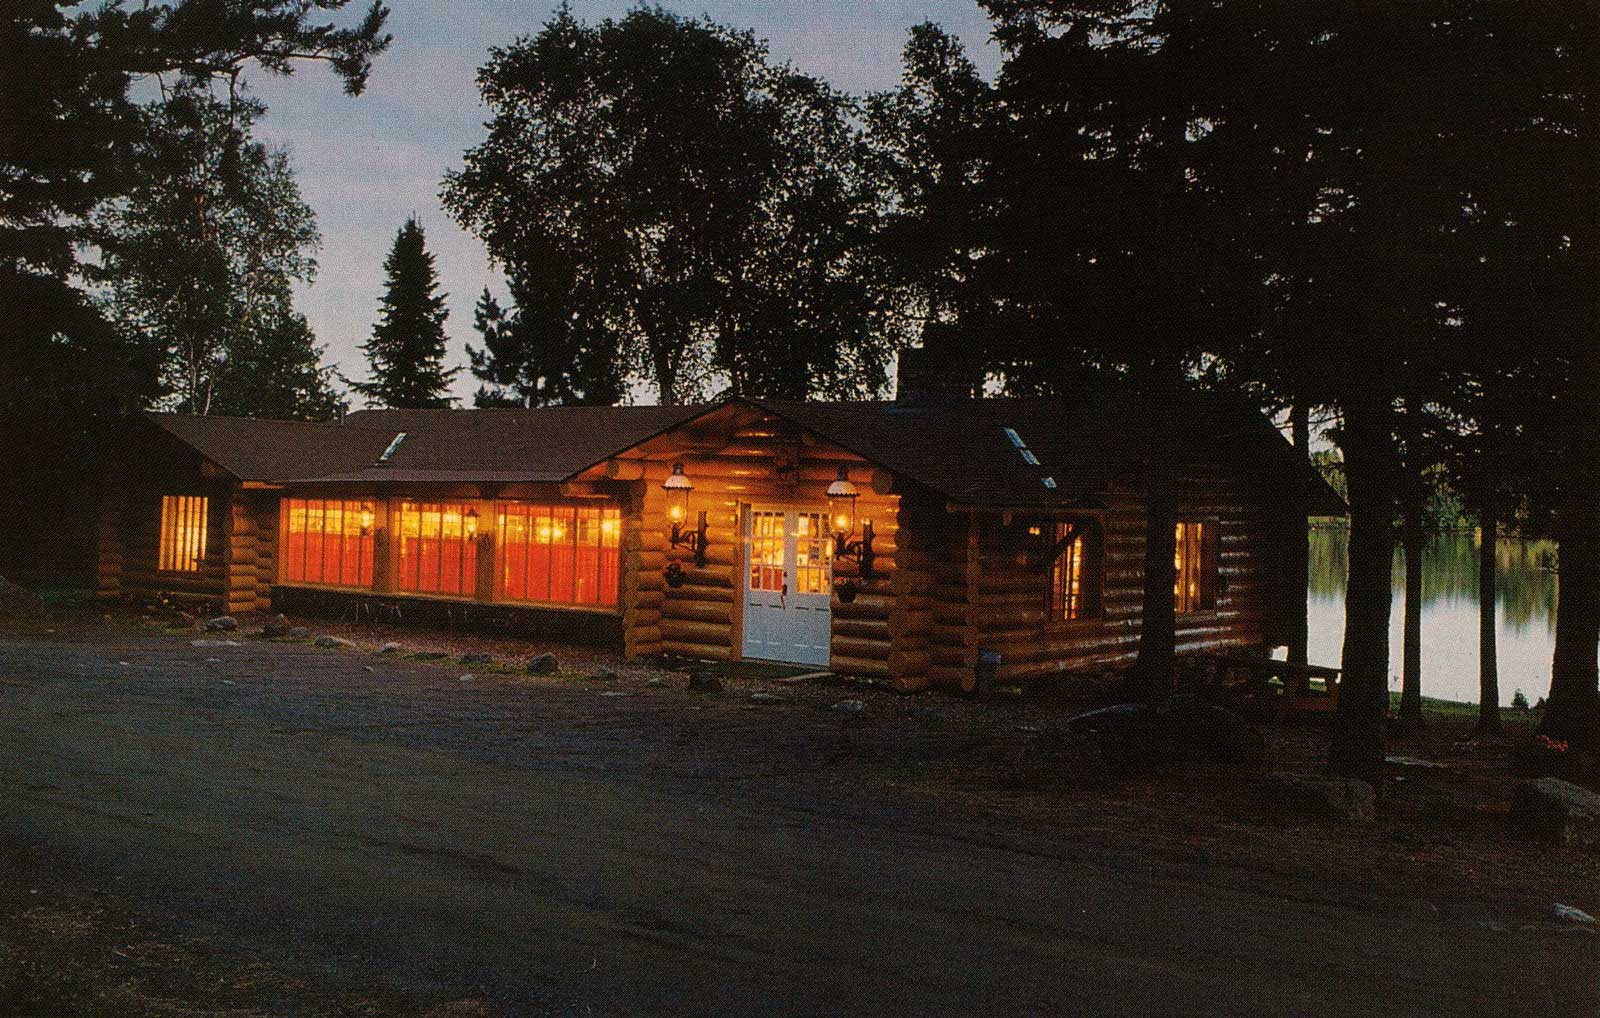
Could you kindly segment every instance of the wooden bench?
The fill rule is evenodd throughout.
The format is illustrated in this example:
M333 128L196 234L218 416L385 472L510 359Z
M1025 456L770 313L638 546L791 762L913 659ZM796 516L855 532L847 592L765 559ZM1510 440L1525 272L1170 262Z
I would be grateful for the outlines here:
M1233 653L1212 655L1216 687L1224 689L1233 684L1233 677L1240 672L1245 673L1244 689L1248 700L1274 712L1303 711L1332 711L1336 705L1341 669L1327 666L1300 664L1252 654ZM1312 686L1313 679L1322 680L1321 690ZM1280 682L1276 688L1270 681L1275 678Z

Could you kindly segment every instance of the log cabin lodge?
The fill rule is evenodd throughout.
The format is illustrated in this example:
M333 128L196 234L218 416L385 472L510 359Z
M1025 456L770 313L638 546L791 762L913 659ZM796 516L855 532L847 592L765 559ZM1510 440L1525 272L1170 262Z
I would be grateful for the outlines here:
M942 396L903 378L897 400L831 404L731 398L710 405L358 411L336 424L148 414L134 426L102 502L98 589L103 597L166 595L215 602L230 612L313 609L364 617L445 618L555 641L613 644L633 658L662 654L709 660L761 659L888 679L899 689L974 690L982 651L1003 683L1118 671L1135 660L1143 589L1143 410L1121 392L1095 392L1078 399L961 399ZM1345 505L1262 414L1219 397L1195 396L1171 414L1179 456L1175 601L1179 654L1262 649L1282 642L1289 611L1303 610L1304 591L1286 590L1281 562L1309 515L1343 515Z

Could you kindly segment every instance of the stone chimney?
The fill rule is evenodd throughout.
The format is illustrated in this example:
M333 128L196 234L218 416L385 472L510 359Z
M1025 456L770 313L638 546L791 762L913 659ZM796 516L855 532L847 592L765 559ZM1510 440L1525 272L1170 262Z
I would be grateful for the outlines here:
M903 404L921 405L956 401L971 398L971 387L963 381L958 365L950 364L947 358L924 346L902 348L898 354L895 402Z

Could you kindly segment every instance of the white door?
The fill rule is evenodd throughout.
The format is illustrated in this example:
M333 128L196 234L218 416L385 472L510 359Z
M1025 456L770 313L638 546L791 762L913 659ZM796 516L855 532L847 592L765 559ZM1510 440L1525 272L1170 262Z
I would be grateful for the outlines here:
M751 507L745 517L745 583L743 611L743 653L744 657L825 667L829 664L831 577L831 544L825 512Z

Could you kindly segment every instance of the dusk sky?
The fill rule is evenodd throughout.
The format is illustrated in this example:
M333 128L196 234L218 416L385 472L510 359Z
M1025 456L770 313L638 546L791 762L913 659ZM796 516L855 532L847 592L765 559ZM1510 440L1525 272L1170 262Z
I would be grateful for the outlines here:
M508 0L390 0L393 46L377 62L364 96L345 97L333 75L321 67L303 67L288 80L256 71L251 80L271 111L258 128L262 139L289 148L304 197L317 212L324 241L317 280L298 295L330 363L353 379L366 378L360 345L370 333L382 288L382 262L400 225L414 212L424 227L449 299L450 360L464 365L466 343L477 340L472 325L472 307L485 285L502 294L504 289L480 242L454 225L440 207L438 194L445 171L460 167L462 152L482 140L487 115L473 81L490 48L538 31L557 4ZM749 29L769 43L772 56L857 95L895 86L899 75L899 54L911 25L932 19L961 38L984 75L992 77L999 63L998 49L988 42L989 24L972 0L699 0L690 4L669 0L661 5L685 16L705 14L724 25ZM573 0L573 14L589 23L624 13L636 4L614 0ZM478 383L464 371L453 389L467 404Z

